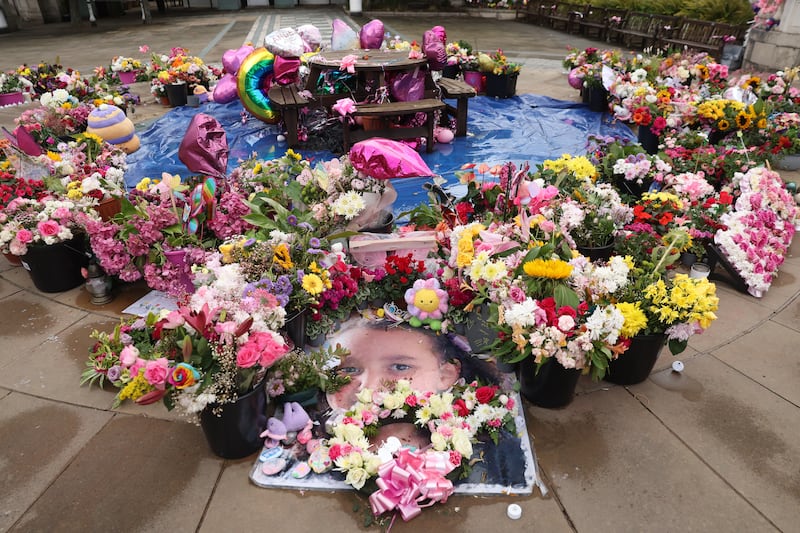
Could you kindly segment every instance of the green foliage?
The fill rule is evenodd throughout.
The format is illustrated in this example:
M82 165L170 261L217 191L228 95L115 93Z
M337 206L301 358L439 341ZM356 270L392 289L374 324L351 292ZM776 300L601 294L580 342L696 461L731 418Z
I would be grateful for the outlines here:
M649 13L665 15L675 15L683 17L716 22L722 22L736 25L745 24L753 18L753 11L748 0L594 0L591 4L601 7L624 9Z

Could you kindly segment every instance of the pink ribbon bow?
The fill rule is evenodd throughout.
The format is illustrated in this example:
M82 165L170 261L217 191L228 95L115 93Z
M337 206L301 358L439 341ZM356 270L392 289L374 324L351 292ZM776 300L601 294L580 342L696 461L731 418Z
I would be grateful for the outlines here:
M351 54L344 56L341 60L341 64L340 62L339 70L344 71L351 73L355 73L355 64L357 59L358 59L356 55Z
M428 507L437 502L444 503L454 491L453 483L444 477L455 468L446 452L429 451L423 452L401 449L395 458L379 467L377 483L379 489L371 495L369 499L373 512L376 516L395 509L399 510L404 521L408 521L420 514L422 507Z

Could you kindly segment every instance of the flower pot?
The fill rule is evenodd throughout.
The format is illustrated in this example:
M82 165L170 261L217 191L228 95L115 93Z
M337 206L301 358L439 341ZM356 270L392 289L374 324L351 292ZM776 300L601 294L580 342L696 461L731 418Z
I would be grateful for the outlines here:
M594 85L585 89L586 93L588 90L588 103L590 111L600 112L604 112L608 111L608 99L609 95L607 90L601 85L594 86Z
M306 344L306 327L307 315L305 311L302 311L287 319L284 326L287 334L297 348L303 348Z
M117 73L121 82L122 83L128 85L136 82L137 74L138 76L138 71L121 71Z
M292 393L284 394L275 399L280 403L285 403L294 402L298 403L304 407L312 407L316 405L318 398L318 388L312 388Z
M188 85L184 83L174 83L165 85L170 107L177 107L187 105L188 89Z
M377 219L374 226L370 226L361 230L363 232L377 233L386 234L391 233L394 226L395 217L393 213L389 211L380 211L377 215Z
M327 337L326 334L322 333L312 338L307 338L306 342L309 346L314 347L319 347L323 345Z
M105 222L111 219L115 215L121 212L121 202L119 198L115 197L111 197L103 200L94 208L98 213L101 219Z
M701 279L708 278L710 274L711 270L710 266L707 263L696 262L691 265L690 269L690 273L689 277L695 279Z
M655 154L658 152L659 136L653 133L650 126L639 126L638 131L638 141L644 150L649 154Z
M442 68L442 76L446 78L455 79L460 72L460 66L457 64L452 65L448 64Z
M464 329L472 351L472 353L485 353L497 338L497 331L488 323L490 312L489 306L484 304L469 313L467 316Z
M477 71L464 71L463 73L464 81L475 89L477 93L482 94L485 92L485 77L481 72Z
M169 98L166 96L160 96L156 98L160 104L164 106L168 106L170 105Z
M682 252L680 258L681 262L684 266L691 267L697 260L697 255L693 253L689 252Z
M253 454L263 446L263 439L259 435L265 429L267 420L266 411L266 393L263 380L251 391L241 396L234 402L220 405L210 404L200 413L200 424L212 452L220 457L228 459L238 459ZM218 415L213 412L218 410Z
M537 366L532 357L527 357L520 364L520 393L535 405L546 408L558 408L566 406L573 400L578 380L580 376L580 370L564 368L554 357L550 357L539 369L537 374Z
M490 74L486 74L486 84L485 86L486 96L501 98L508 98L514 96L516 91L516 85L518 77L517 73L513 74L500 74L502 75Z
M606 261L610 259L614 251L614 244L612 243L602 246L576 246L577 250L584 256L590 259L592 262L597 261Z
M603 379L612 383L623 385L630 385L640 383L647 379L655 364L666 341L666 335L662 334L638 335L633 337L629 348L615 360L610 361L608 371Z
M782 170L793 171L800 170L800 154L790 154L775 158L772 167L778 170Z
M27 270L36 288L43 292L51 293L67 291L81 285L85 282L80 269L88 266L88 259L84 252L85 248L85 237L81 234L74 237L70 240L50 245L33 245L28 247L28 252L20 258L23 267Z
M167 261L183 270L180 281L182 283L183 287L187 294L192 294L196 290L192 279L186 270L187 259L186 257L187 251L183 249L177 249L163 252L167 260Z
M24 103L24 95L20 90L15 92L7 93L0 93L0 107L4 106L15 105Z
M3 254L9 263L13 266L17 267L22 266L22 262L20 256L18 256L14 254L9 253L5 253Z
M708 141L710 145L718 145L723 141L726 136L727 132L716 130L712 130L708 136Z

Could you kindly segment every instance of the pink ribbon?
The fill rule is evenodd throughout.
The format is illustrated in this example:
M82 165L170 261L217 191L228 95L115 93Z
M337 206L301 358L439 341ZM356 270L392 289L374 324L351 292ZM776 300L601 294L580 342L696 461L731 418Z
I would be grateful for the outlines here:
M423 452L401 449L395 458L379 467L376 483L379 488L369 498L373 513L377 515L397 509L404 521L409 521L420 513L423 507L428 507L437 502L444 503L454 491L453 483L444 477L456 467L449 462L449 453L431 451Z

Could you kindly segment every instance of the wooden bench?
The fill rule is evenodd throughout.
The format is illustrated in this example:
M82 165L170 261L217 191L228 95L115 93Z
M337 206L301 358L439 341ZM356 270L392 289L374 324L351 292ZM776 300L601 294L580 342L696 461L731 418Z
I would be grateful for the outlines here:
M607 21L606 8L594 6L587 4L583 12L578 15L575 20L578 26L578 32L588 37L593 38L602 39L607 28Z
M556 30L561 29L571 34L575 26L575 20L585 9L585 5L563 2L555 2L549 6L546 6L540 13L540 20L545 24Z
M724 23L718 23L694 19L684 19L679 27L662 35L660 39L660 46L665 49L687 49L707 52L716 59L720 60L725 42L724 37L733 36L740 42L746 31L746 26L736 26Z
M299 94L299 89L294 85L285 86L275 85L269 89L268 94L271 106L277 111L281 113L287 132L287 143L289 147L296 147L299 143L298 135L299 119L300 110L309 105L309 100Z
M518 4L518 6L515 10L515 19L517 20L522 19L522 21L538 23L541 13L545 6L541 5L539 2L531 1L526 5Z
M609 40L614 40L623 44L628 47L635 47L644 48L650 45L658 45L660 34L678 26L681 18L672 16L658 15L633 11L629 11L619 26L609 26Z
M374 137L382 137L392 139L407 139L421 137L425 137L427 142L426 149L428 153L433 152L434 140L435 112L446 108L446 104L437 98L429 98L421 100L404 102L393 102L374 104L361 104L356 106L353 116L386 118L410 115L421 113L426 113L426 122L423 126L403 127L392 127L388 124L384 124L381 128L369 130L363 129L351 129L350 125L345 125L344 132L344 150L348 151L351 145L358 141Z
M454 116L456 121L456 129L455 136L459 137L466 136L467 132L468 100L477 94L473 87L461 81L447 78L441 78L438 83L442 93L442 97L448 99L456 99L457 102L455 107L450 104L446 104L445 112L443 114L441 123L446 123L448 116Z

